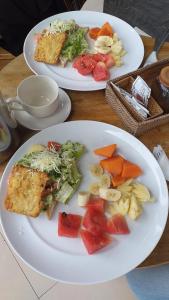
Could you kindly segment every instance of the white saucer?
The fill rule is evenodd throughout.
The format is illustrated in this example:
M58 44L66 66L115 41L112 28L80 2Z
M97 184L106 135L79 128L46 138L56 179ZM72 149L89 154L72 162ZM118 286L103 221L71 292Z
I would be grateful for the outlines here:
M59 104L57 109L54 113L54 114L48 117L42 118L37 118L25 111L17 111L13 110L12 114L13 112L14 117L18 122L18 123L27 128L34 130L42 130L53 125L64 122L68 117L70 113L71 109L71 102L69 97L66 92L59 88Z

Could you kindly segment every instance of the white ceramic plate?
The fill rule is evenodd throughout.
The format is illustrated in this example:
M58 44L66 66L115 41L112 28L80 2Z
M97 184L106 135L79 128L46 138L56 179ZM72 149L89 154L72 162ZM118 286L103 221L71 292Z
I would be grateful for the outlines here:
M17 121L23 126L32 130L41 130L53 125L61 123L65 121L68 117L70 113L71 109L71 102L69 97L67 93L63 90L59 88L59 104L57 109L51 116L43 118L37 118L25 111L14 110L13 109L12 114Z
M83 91L104 89L106 85L106 81L97 82L90 76L83 76L78 73L73 67L72 69L72 64L68 64L65 68L42 63L36 62L33 58L35 47L35 42L34 37L35 33L40 32L48 26L53 20L58 19L68 20L73 19L81 26L96 27L101 26L108 21L112 26L115 32L117 32L120 39L121 39L125 49L128 53L123 57L124 63L121 67L115 67L111 69L111 78L115 78L122 75L135 70L139 67L142 61L144 54L144 47L141 39L137 32L126 22L118 18L104 13L89 11L73 11L56 15L48 18L41 22L32 29L29 33L25 41L23 50L25 59L28 65L33 72L37 74L49 75L55 79L60 87L69 89L74 90L79 90Z
M1 182L1 219L4 232L9 243L14 250L29 266L43 274L58 281L80 284L92 284L111 280L123 275L133 269L143 261L152 251L158 242L163 232L166 223L168 212L168 192L166 182L162 172L157 162L149 150L138 140L128 133L114 126L99 122L89 121L72 121L50 127L42 131L35 135L22 146L13 156L5 169ZM84 214L84 209L77 206L77 194L71 199L68 205L58 205L56 212L51 221L47 220L46 216L42 214L37 218L30 218L5 211L3 203L6 194L8 177L14 162L21 158L30 146L35 143L45 143L52 139L62 143L68 140L77 141L86 145L86 152L80 161L79 167L83 175L83 180L79 190L86 190L89 184L93 179L90 174L89 169L89 164L99 161L93 153L93 149L111 143L117 143L121 154L131 161L139 164L145 173L140 177L140 181L146 184L156 199L156 203L150 203L145 205L143 215L136 221L127 220L131 231L129 235L116 236L112 244L93 255L88 255L84 246L80 238L66 238L57 236L57 221L58 211L63 211Z

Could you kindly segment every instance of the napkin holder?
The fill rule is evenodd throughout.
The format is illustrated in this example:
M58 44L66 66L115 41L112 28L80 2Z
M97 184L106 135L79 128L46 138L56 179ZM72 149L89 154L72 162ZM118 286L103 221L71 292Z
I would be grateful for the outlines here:
M149 100L148 108L150 112L150 116L145 119L141 116L138 113L117 90L112 84L112 83L130 92L131 87L132 83L138 75L142 77L147 83L151 87L152 82L157 78L162 68L169 65L169 59L165 59L152 64L114 79L107 82L106 91L106 99L112 108L121 119L126 129L134 135L139 136L144 133L154 128L169 122L169 113L164 114L162 109L157 102L154 95L152 89L152 94Z

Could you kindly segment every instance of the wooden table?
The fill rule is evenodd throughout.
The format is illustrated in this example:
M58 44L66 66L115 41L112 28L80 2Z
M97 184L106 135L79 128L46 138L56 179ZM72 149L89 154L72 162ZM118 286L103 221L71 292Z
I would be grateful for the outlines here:
M105 90L99 91L85 92L73 91L67 91L67 92L71 98L72 104L72 110L70 115L67 121L74 120L91 120L102 121L119 127L124 128L123 124L119 118L112 110L105 100ZM7 97L16 96L16 88L20 81L32 74L32 73L27 66L24 60L23 55L21 55L14 59L0 71L0 89L5 96ZM154 250L150 255L139 267L144 267L167 263L169 262L169 219L165 229L160 241ZM169 124L155 129L143 135L139 138L151 151L156 144L161 144L164 149L169 157ZM24 128L18 125L18 132L20 136L22 143L36 132ZM144 36L143 40L145 48L145 57L151 52L154 43L153 39L145 37ZM169 43L165 43L165 44L160 51L159 55L159 59L169 57ZM6 164L5 164L0 167L0 174L2 172Z

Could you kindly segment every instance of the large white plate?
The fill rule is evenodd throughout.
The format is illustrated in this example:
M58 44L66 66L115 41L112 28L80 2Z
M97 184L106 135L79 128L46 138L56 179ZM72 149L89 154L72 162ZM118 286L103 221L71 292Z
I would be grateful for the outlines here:
M114 126L99 122L89 121L74 121L56 125L46 129L35 135L22 146L13 156L7 166L2 177L0 193L1 197L1 219L4 232L8 241L13 249L29 266L41 273L51 278L64 282L84 284L90 284L107 281L116 278L125 274L141 263L151 252L158 242L163 232L166 223L168 212L168 192L165 180L162 172L158 164L152 154L143 144L130 134ZM140 177L140 181L146 184L156 199L155 203L145 205L143 215L136 221L127 220L131 231L130 235L116 236L112 244L93 255L88 255L84 246L80 238L75 239L59 237L57 235L57 219L58 211L63 211L84 214L84 210L77 206L77 192L67 206L59 205L51 222L42 213L40 217L34 219L8 212L4 209L3 204L7 188L7 180L13 164L23 155L32 144L37 143L46 143L51 139L56 140L62 143L69 139L85 144L87 151L80 161L79 167L83 175L83 180L79 190L86 190L92 179L89 170L89 164L96 162L97 158L93 153L93 149L111 143L117 143L120 151L126 158L140 165L145 173Z
M35 33L40 32L48 26L53 20L57 19L61 19L65 20L74 19L79 25L84 26L95 27L102 26L104 22L110 22L115 32L117 32L119 36L123 43L125 49L127 53L124 57L124 65L118 68L111 68L111 78L115 78L119 76L135 70L139 67L142 61L144 54L144 47L141 39L137 32L126 22L118 18L104 13L89 11L73 11L59 14L48 18L41 22L32 29L29 33L25 41L23 50L25 59L28 65L33 72L37 74L49 75L55 79L60 87L73 90L79 90L83 91L104 89L106 85L105 81L100 82L96 82L91 76L82 76L73 68L71 64L68 64L65 68L37 62L33 58L35 46L35 42L34 37Z

